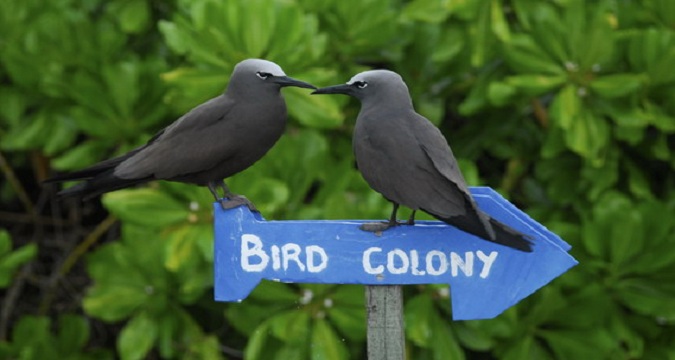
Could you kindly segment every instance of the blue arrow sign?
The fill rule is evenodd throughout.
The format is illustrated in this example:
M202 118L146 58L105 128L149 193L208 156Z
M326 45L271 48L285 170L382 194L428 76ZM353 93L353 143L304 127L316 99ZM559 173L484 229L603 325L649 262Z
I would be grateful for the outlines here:
M389 285L444 283L450 285L453 319L458 320L484 319L493 318L577 264L576 260L566 252L571 248L568 244L507 201L489 187L472 187L471 192L479 207L490 216L534 238L533 252L527 253L489 242L438 221L419 221L413 226L403 225L387 230L379 235L362 231L358 228L365 220L316 221L266 221L257 213L253 213L243 206L225 211L215 202L215 299L219 301L243 301L262 279L293 283L324 283Z

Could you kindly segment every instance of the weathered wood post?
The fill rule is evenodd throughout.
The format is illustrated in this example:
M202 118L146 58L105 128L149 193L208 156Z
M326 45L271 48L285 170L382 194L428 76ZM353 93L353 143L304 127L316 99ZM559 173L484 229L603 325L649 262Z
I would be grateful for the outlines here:
M405 330L404 326L402 286L396 285L376 285L374 286L366 286L367 334L367 352L369 360L401 360L405 359Z

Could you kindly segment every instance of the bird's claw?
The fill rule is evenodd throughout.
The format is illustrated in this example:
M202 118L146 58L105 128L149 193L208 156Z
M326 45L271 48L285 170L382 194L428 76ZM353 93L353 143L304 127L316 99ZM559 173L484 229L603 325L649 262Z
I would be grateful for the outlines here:
M246 205L250 211L259 213L259 211L251 201L244 196L240 195L237 195L228 199L226 198L220 199L220 203L223 210L228 210L242 205Z
M379 233L388 229L392 227L399 225L397 222L391 223L393 222L376 222L372 223L365 223L360 225L359 228L360 230L369 232L378 233Z

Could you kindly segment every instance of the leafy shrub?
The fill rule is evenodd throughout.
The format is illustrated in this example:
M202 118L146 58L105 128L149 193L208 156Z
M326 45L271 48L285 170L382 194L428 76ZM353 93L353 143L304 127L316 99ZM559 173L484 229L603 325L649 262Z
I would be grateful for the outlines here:
M0 2L0 168L8 181L0 183L0 225L10 232L0 232L0 287L4 287L0 323L0 355L11 358L165 358L330 359L365 357L365 314L362 289L357 286L263 283L241 305L212 302L212 198L205 189L168 182L106 194L100 203L53 203L53 189L38 186L49 172L78 168L133 148L192 107L221 92L235 63L245 58L262 57L279 63L289 75L322 86L345 82L356 72L377 66L398 71L407 81L417 109L440 127L449 140L471 185L491 185L572 244L580 265L494 320L451 322L447 289L434 285L406 288L405 314L408 356L415 359L478 358L674 358L671 341L675 335L674 178L675 104L675 3L663 0L625 1L600 0L320 1L112 0L45 2L28 0ZM386 218L390 209L386 201L368 187L354 167L350 140L359 104L344 97L311 96L305 89L284 89L291 117L286 134L264 159L227 182L235 192L247 194L268 219ZM64 308L75 314L58 317Z

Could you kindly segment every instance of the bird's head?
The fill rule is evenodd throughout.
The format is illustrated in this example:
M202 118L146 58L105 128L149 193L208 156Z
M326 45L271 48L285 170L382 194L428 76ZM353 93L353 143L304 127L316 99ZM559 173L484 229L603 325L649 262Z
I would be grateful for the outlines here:
M233 71L228 88L228 92L237 93L242 93L252 91L278 90L283 87L290 86L313 89L317 88L310 84L287 76L279 65L270 61L259 59L248 59L242 61L236 65Z
M410 102L410 98L407 86L400 75L392 71L386 70L370 70L355 75L345 84L331 86L322 88L316 90L311 94L345 94L359 99L362 103L369 102L389 101L394 102L399 101Z

